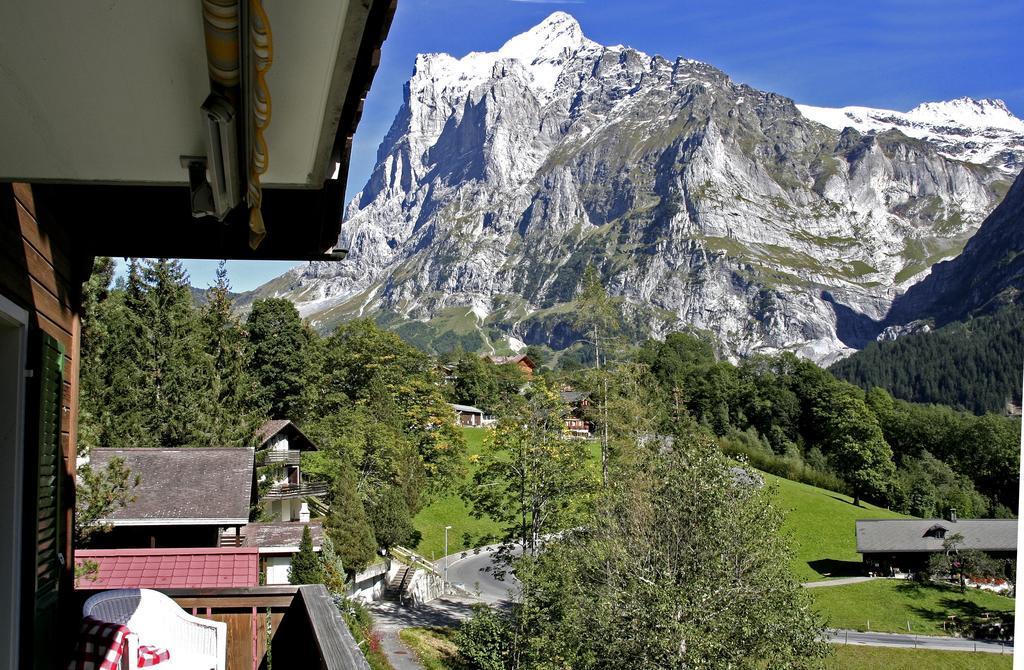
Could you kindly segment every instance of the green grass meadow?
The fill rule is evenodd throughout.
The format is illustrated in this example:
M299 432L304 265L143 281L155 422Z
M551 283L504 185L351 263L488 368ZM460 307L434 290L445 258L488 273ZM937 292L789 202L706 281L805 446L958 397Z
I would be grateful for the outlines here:
M793 572L800 581L813 581L860 574L861 556L856 553L855 520L871 518L904 518L899 514L864 503L858 508L848 496L766 474L767 483L777 486L776 504L786 513L785 531L790 534L795 554L792 564ZM453 553L489 543L490 538L500 535L500 525L486 518L478 519L471 516L469 508L457 492L436 500L418 513L413 524L423 535L417 550L427 558L441 558L444 551L444 527L449 524L449 552ZM483 428L463 428L469 457L482 453L484 437L489 431ZM598 445L596 441L592 443L595 465L599 463ZM467 479L472 476L474 466L471 458Z
M456 491L433 502L419 512L413 520L414 526L423 536L415 551L429 559L440 559L444 554L444 526L452 526L448 536L449 554L497 542L502 534L501 525L487 518L474 518L470 513L470 508ZM463 427L463 431L466 441L469 460L466 481L470 481L475 469L472 456L482 454L484 438L491 429ZM595 476L600 476L600 444L592 440L588 445L593 463Z
M909 620L910 632L928 635L942 635L948 633L942 625L950 615L963 619L971 619L988 614L996 616L1014 610L1013 599L986 591L970 589L962 595L956 587L938 584L923 585L911 581L882 579L868 582L831 587L822 587L811 590L816 610L826 616L831 627L865 631L907 633Z
M957 652L843 645L834 645L834 651L824 666L829 670L1010 670L1012 666L1012 654L1003 655L986 653Z
M887 632L906 632L908 620L913 633L941 636L947 616L975 617L986 611L995 614L1013 610L1013 600L983 591L970 591L962 596L955 588L890 580L879 580L810 590L817 611L825 617L830 627ZM794 552L791 570L802 583L863 574L861 557L856 551L855 523L857 519L907 518L900 514L864 503L856 507L849 496L765 474L766 483L776 488L775 502L785 513L784 531L789 535ZM498 524L488 519L475 519L457 492L430 503L413 521L423 536L417 550L427 558L440 558L444 551L444 527L449 524L449 553L455 553L495 541L501 530ZM869 669L874 668L923 670L929 668L1010 668L1009 658L998 655L838 646L827 668ZM428 630L410 632L408 643L424 656L424 665L429 668L445 668L452 660L441 648L450 649L450 634L440 635L445 642L436 641ZM487 429L464 428L469 456L481 454ZM593 445L595 463L600 463L596 441ZM468 476L472 475L474 460L470 459ZM433 664L425 660L434 655Z
M802 582L825 580L831 578L860 575L862 560L856 549L855 521L859 519L888 518L908 518L903 515L865 503L858 507L849 496L770 475L764 474L767 483L777 486L776 504L787 514L784 529L790 536L795 555L792 564L793 573Z
M488 537L500 535L500 525L487 518L478 519L471 516L469 508L456 491L444 497L437 499L418 513L413 521L415 527L423 536L417 548L417 552L429 559L440 559L444 554L444 527L448 525L453 526L448 535L449 547L449 554L481 545L481 540ZM482 428L462 428L466 440L468 456L480 455L483 448L483 440L489 429ZM472 475L474 466L470 458L468 480ZM464 541L468 532L469 542Z

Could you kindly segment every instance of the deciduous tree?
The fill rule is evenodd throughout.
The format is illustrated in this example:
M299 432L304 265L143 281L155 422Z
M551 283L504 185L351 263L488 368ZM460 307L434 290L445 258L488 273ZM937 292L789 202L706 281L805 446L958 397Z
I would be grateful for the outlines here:
M505 542L518 544L531 554L536 554L547 534L570 527L579 521L596 483L588 461L586 442L569 437L564 428L565 408L557 394L539 380L527 392L525 411L521 415L500 420L496 428L485 439L485 452L471 482L464 492L465 499L471 503L474 516L487 516L505 525Z

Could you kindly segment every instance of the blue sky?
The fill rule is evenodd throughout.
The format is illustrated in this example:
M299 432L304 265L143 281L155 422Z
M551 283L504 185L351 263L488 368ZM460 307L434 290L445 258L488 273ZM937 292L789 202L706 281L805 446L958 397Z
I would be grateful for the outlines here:
M556 9L575 15L587 36L601 44L622 44L671 59L680 56L705 61L725 71L736 81L783 94L798 102L826 106L860 105L906 110L921 102L964 96L1002 98L1016 115L1024 118L1024 39L1024 3L1019 0L894 0L824 1L772 0L401 0L354 142L347 191L349 199L362 188L374 165L376 150L402 102L402 86L411 75L416 53L445 51L459 57L472 50L495 50L508 38L530 28ZM236 290L247 290L283 272L288 264L230 262L229 273ZM205 286L212 278L216 262L187 261L194 286Z

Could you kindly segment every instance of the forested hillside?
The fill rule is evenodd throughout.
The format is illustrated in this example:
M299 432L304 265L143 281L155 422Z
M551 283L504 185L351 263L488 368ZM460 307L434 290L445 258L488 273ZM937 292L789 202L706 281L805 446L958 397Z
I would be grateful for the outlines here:
M324 338L307 326L287 299L257 300L243 322L233 315L228 282L223 273L201 307L194 306L185 273L177 261L131 261L125 282L112 287L111 265L102 258L84 296L81 446L135 447L250 446L254 428L267 418L291 418L322 447L303 470L334 485L337 509L366 511L336 522L361 549L347 558L354 565L371 558L375 542L415 543L410 518L435 497L452 493L466 466L465 445L444 401L478 405L495 416L513 418L524 410L524 394L531 385L514 366L493 366L470 352L440 362L366 319L346 323ZM955 506L965 518L1011 514L1016 510L1020 420L992 414L980 416L939 405L916 404L898 400L880 387L865 391L792 354L751 357L736 365L720 359L711 340L677 332L634 348L621 335L624 327L594 271L588 271L578 298L578 328L589 334L587 367L539 371L533 382L554 390L570 388L588 394L587 418L600 438L603 476L616 459L652 436L678 434L684 425L714 437L728 455L745 457L755 467L919 516L936 516ZM1007 323L994 319L987 330L1010 333ZM952 363L951 374L963 373L967 365ZM937 349L928 365L941 358Z
M223 267L199 307L194 302L187 276L179 261L130 259L126 280L114 285L112 259L98 258L84 292L79 446L85 456L91 447L139 448L254 447L254 431L268 418L292 419L320 448L303 466L304 475L331 484L331 514L325 525L348 572L357 570L375 558L378 547L417 542L410 518L433 497L449 491L465 467L465 445L441 393L433 359L366 320L345 324L325 338L306 327L292 303L282 299L256 300L244 321L234 315L232 293ZM132 474L123 471L91 472L87 466L79 469L78 518L97 520L114 497L120 505L130 499ZM262 510L255 508L252 518L261 519Z
M1005 413L1009 402L1018 407L1021 403L1022 366L1024 362L1024 305L1010 305L994 314L949 324L933 331L910 334L891 341L873 342L859 352L831 366L830 372L867 390L875 386L884 388L896 397L914 402L944 404L981 414L988 412Z
M726 453L748 459L751 465L783 477L842 492L915 516L938 517L954 506L965 517L1004 516L1016 509L1020 420L992 414L981 416L944 406L916 404L897 399L879 387L867 392L792 354L752 357L737 365L718 359L712 342L689 334L671 333L664 341L650 340L639 348L619 349L618 359L604 360L602 369L543 370L550 383L590 393L587 413L599 436L607 424L611 453L648 433L671 434L679 422L694 422L715 436ZM516 395L517 382L509 370L480 363L476 354L466 353L454 359L446 391L451 401L472 404L499 415ZM629 426L622 426L618 416L643 414Z

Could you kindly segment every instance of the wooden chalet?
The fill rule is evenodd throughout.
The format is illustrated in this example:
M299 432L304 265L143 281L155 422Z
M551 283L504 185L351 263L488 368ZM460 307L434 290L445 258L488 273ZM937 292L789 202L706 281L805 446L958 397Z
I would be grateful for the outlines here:
M477 427L484 425L484 411L476 407L472 406L457 404L450 404L455 416L457 423L462 426Z
M514 365L518 367L528 379L532 377L538 365L526 354L520 354L509 356L497 356L493 355L485 357L485 360L495 365Z
M954 512L949 519L918 519L856 520L857 553L862 554L866 569L874 574L912 573L923 569L931 556L944 551L944 542L951 536L958 534L963 538L958 548L983 551L995 559L1017 559L1017 519L957 519Z
M565 420L565 428L572 435L576 437L587 438L591 436L593 429L593 425L587 418L587 413L591 403L589 393L568 390L560 392L560 400L569 407L569 413Z
M66 667L77 634L83 596L74 590L71 532L75 499L81 288L96 255L176 258L341 260L345 250L337 249L351 142L396 6L396 0L293 3L282 0L206 0L184 3L34 0L0 5L0 98L4 112L0 124L0 451L5 459L0 479L0 669ZM366 667L323 587L258 587L253 589L168 591L184 608L229 622L228 669L259 667L270 628L275 660L284 667L354 668Z
M291 420L272 420L265 423L257 432L256 462L259 468L257 476L262 504L274 519L281 522L309 521L310 514L307 499L324 497L328 492L326 483L304 480L301 471L301 454L318 448Z
M97 448L90 451L90 465L103 470L113 458L121 458L132 474L139 476L139 484L133 489L134 501L101 521L111 526L111 531L94 535L89 548L130 548L217 547L223 535L237 535L248 522L254 501L254 450L250 448L108 449Z

